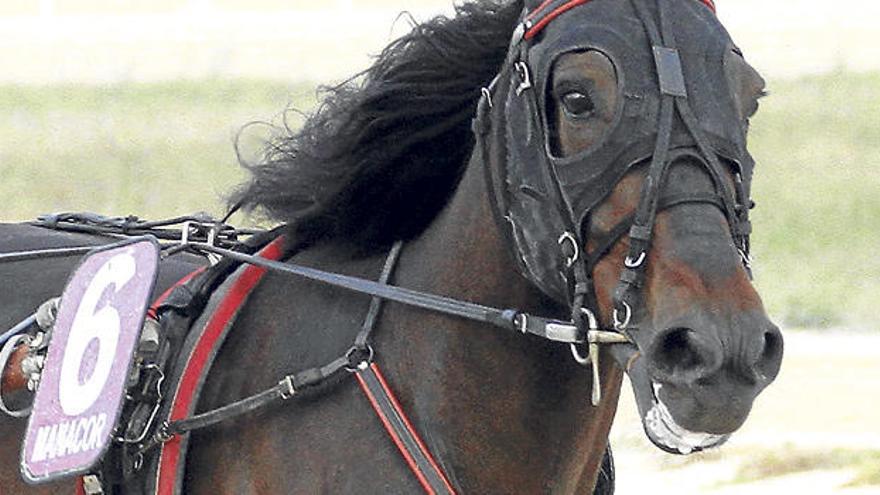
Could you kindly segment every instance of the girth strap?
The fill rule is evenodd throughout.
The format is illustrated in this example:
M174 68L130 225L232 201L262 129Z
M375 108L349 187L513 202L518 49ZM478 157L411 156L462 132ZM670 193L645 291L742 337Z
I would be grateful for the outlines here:
M450 494L455 495L455 491L407 417L376 363L366 365L366 361L355 374L360 387L369 400L372 407L389 435L426 492L431 495Z

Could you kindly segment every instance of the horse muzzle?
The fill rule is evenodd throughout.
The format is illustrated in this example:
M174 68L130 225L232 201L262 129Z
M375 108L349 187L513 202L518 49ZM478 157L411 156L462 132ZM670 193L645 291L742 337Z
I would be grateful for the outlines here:
M636 339L637 345L613 346L611 352L618 363L626 369L632 385L643 426L648 437L658 448L671 453L684 455L720 446L744 423L758 394L777 377L780 368L783 342L779 329L765 318L751 313L738 320L752 322L752 328L740 327L723 335L705 330L698 331L679 326L653 332L643 325Z

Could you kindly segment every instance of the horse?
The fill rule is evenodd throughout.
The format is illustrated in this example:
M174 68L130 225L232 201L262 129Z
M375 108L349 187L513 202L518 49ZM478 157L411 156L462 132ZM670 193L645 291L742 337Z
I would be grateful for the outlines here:
M286 262L365 279L379 279L391 245L404 241L391 282L395 286L569 321L583 333L608 328L626 342L585 349L403 304L387 303L379 314L371 346L373 356L452 491L480 493L611 493L614 485L600 475L624 373L628 373L647 438L661 450L683 455L721 445L743 424L757 395L777 377L784 343L751 283L748 215L753 164L745 146L749 120L756 111L765 84L718 22L711 0L472 0L457 6L455 16L434 18L390 44L360 78L327 90L326 98L298 131L282 129L231 201L286 225L284 256ZM412 493L423 489L352 380L339 380L319 392L191 432L181 487L185 493ZM269 270L242 307L203 387L197 410L208 411L264 390L291 370L317 367L346 352L360 329L373 298ZM21 423L4 420L0 484L13 493L56 493L61 484L27 487L14 474ZM5 279L55 292L63 278L31 280L13 266L3 266ZM5 248L18 233L4 225L1 238ZM9 301L8 308L34 305Z

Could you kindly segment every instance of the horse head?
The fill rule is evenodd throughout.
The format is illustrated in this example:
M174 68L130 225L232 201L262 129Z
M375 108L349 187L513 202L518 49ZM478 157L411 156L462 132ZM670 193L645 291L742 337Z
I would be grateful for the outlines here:
M500 75L484 93L476 128L486 161L498 223L508 235L520 272L542 291L572 311L572 317L584 327L614 329L630 342L610 346L613 357L629 374L646 433L652 442L665 451L684 454L719 445L744 423L755 398L779 373L783 343L779 329L770 321L749 279L750 189L754 163L745 146L749 121L765 88L762 78L746 61L717 18L710 0L550 0L543 2L527 1Z

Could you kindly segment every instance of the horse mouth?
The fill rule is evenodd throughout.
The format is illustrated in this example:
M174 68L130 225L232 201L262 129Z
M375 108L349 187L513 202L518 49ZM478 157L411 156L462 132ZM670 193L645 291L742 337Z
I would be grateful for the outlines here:
M730 434L715 434L691 431L677 424L666 406L659 398L659 391L662 385L657 383L652 383L653 399L653 404L651 408L645 415L643 421L644 427L648 437L659 448L670 453L685 455L720 446L729 439Z

